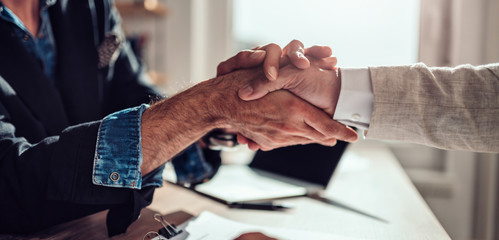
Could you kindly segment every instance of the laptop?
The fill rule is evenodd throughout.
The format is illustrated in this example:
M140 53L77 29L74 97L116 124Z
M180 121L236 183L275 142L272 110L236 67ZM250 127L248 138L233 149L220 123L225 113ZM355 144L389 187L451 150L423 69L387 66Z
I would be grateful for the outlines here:
M348 144L349 143L339 141L334 147L323 146L318 144L300 145L281 148L270 151L258 151L249 165L222 165L216 175L210 181L195 186L194 190L202 194L226 203L258 201L263 200L285 198L317 193L317 192L326 188Z

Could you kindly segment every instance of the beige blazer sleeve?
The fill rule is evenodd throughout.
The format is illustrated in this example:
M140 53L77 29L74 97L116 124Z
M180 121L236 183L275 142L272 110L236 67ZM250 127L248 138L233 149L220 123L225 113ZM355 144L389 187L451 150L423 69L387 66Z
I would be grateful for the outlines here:
M374 97L373 111L371 117L370 125L366 138L412 142L445 149L464 150L483 152L499 152L499 63L481 66L462 65L455 68L430 68L422 64L394 67L374 67L370 68Z

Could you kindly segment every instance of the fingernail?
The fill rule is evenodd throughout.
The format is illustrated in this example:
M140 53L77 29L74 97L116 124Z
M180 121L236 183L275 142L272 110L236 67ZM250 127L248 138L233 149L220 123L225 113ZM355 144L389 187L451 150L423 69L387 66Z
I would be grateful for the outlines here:
M350 142L356 142L358 139L358 135L356 134L351 134L348 139L347 141Z
M272 65L269 69L268 73L272 79L272 80L276 80L277 78L277 69L273 66Z
M297 52L297 57L300 58L306 58L302 52Z
M252 59L259 59L263 58L266 54L266 52L261 50L257 50L251 54L250 57Z
M239 90L239 96L243 97L247 97L251 95L253 93L253 89L251 85L249 84L247 85L246 85L242 88Z

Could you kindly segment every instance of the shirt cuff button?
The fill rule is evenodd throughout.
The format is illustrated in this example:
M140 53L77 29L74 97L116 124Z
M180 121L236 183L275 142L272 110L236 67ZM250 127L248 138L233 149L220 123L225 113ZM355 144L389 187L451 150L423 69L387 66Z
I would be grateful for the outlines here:
M361 119L359 118L362 117L358 114L354 114L351 116L351 120L353 121L357 121Z
M119 180L120 176L117 172L114 172L110 174L110 179L115 182Z

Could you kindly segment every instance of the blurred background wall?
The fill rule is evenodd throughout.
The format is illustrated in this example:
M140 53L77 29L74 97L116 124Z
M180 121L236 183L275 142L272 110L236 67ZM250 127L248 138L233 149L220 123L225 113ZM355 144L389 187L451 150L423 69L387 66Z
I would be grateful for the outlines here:
M455 66L461 64L480 64L499 62L499 0L246 0L115 0L123 17L125 30L148 66L154 83L162 87L166 95L171 95L200 81L214 77L217 64L241 50L272 42L283 46L293 39L300 39L307 46L318 44L331 46L342 67L359 67L385 65L398 65L422 62L430 66ZM437 217L453 239L499 239L499 190L499 157L495 154L483 154L453 151L445 151L417 145L387 142Z

